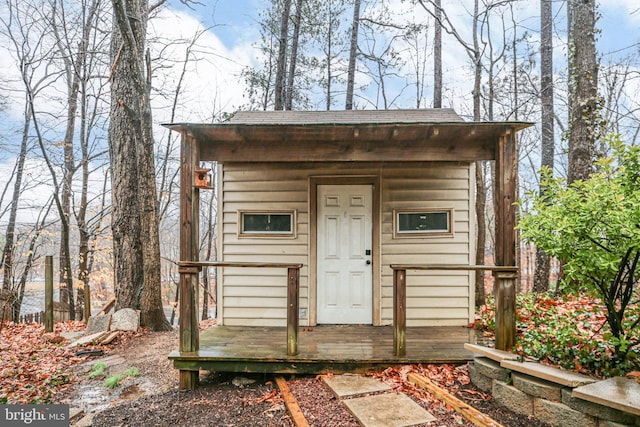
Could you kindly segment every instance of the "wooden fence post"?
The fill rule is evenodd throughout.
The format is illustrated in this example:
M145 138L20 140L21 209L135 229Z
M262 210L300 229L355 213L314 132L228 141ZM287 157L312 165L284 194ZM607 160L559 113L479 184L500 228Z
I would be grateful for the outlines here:
M91 316L91 298L90 289L89 285L85 283L83 287L84 299L84 319L85 323L88 323L88 321Z
M45 261L45 328L45 332L53 332L54 323L53 320L53 256L46 256Z

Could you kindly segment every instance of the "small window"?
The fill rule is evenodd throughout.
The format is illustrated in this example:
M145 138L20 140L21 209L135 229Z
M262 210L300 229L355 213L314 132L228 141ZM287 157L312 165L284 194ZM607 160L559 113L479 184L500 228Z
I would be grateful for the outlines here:
M430 209L428 210L394 210L394 237L416 237L433 236L452 235L452 209Z
M239 236L257 236L280 237L295 237L295 211L239 211Z

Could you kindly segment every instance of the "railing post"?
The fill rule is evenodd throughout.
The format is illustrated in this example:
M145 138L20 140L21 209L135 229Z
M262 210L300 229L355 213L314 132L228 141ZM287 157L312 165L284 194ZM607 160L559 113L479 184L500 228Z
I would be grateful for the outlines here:
M53 332L54 325L53 310L53 256L46 256L45 259L45 317L44 321L45 325L45 332Z
M393 310L394 344L394 355L397 357L403 357L406 353L406 270L402 269L394 269L393 290Z
M288 290L287 295L287 355L292 356L298 354L298 340L299 318L299 280L300 268L288 268L287 285Z
M510 271L494 271L495 283L494 287L495 301L495 348L499 350L511 351L515 344L516 335L516 331L515 327L516 323L515 313L516 301L516 285L517 273Z

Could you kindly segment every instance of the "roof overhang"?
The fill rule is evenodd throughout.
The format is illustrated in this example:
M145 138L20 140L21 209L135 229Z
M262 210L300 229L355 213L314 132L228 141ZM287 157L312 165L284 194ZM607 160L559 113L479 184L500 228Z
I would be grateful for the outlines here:
M200 160L252 162L387 161L474 161L495 159L499 140L505 137L512 142L516 132L533 124L525 122L497 122L377 123L249 124L227 122L218 124L196 124L186 123L164 124L166 128L183 133L183 144L192 141L197 144Z

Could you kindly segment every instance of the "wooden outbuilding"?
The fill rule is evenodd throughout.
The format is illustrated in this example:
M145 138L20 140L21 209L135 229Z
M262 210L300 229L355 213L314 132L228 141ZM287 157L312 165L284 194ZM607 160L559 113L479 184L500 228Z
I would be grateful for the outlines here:
M319 372L386 364L461 360L468 356L461 346L474 338L466 327L474 318L474 269L491 270L496 278L497 348L511 348L515 335L515 267L516 132L530 125L522 122L465 122L451 109L416 110L238 112L230 121L218 124L169 124L170 129L181 132L180 267L180 349L169 356L181 373L180 388L194 388L199 369L277 372ZM495 160L496 228L496 266L475 266L475 161ZM218 262L198 261L199 190L213 187L218 195ZM197 289L199 270L203 265L219 266L217 294L218 327L199 335ZM218 161L217 183L208 182L203 161Z

